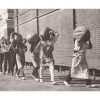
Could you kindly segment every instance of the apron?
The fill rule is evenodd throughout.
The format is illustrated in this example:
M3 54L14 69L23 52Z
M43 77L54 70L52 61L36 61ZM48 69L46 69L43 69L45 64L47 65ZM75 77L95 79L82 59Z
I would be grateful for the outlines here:
M88 70L88 66L85 55L86 53L86 49L87 45L86 47L87 44L83 43L82 45L82 49L79 51L73 54L72 64L71 69L71 77L79 78L86 79L90 79L89 71ZM79 64L77 63L80 62ZM77 64L78 64L78 65L77 66Z

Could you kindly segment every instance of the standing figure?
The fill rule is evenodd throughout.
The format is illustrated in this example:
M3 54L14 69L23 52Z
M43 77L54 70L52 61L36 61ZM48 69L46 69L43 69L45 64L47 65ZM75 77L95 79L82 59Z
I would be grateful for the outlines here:
M78 78L85 79L86 83L86 86L89 87L95 87L95 85L91 84L90 76L89 74L88 65L86 59L86 49L91 49L92 47L92 45L90 39L90 35L88 35L88 37L84 37L87 36L87 35L84 34L90 34L86 32L90 32L89 31L86 27L83 26L81 27L76 28L75 34L78 34L78 36L75 36L78 38L75 38L75 43L73 44L75 44L73 57L72 61L71 70L67 78L66 77L66 81L64 81L64 83L66 86L70 86L70 81L71 83L72 78ZM83 37L83 33L84 35Z
M39 76L38 74L39 64L39 53L37 48L36 45L33 44L34 46L35 47L31 46L32 49L33 47L33 50L31 52L31 57L32 63L34 67L33 68L32 77L33 77L35 81L39 81L39 77L38 79ZM36 51L36 49L37 49L37 50Z
M54 77L54 60L53 55L54 45L59 35L60 34L57 34L53 31L47 27L48 31L49 29L48 33L45 34L48 34L46 38L41 37L41 41L40 46L41 47L40 52L40 82L43 82L44 66L49 66L50 71L51 79L52 84L55 85L56 83Z
M9 56L10 60L10 65L8 66L10 66L8 70L8 74L9 72L13 77L14 71L14 67L16 64L16 49L15 51L16 46L17 42L16 44L17 33L13 32L12 32L10 36L10 41L9 52L10 58Z
M28 37L28 41L31 45L30 51L31 53L31 59L33 66L32 77L33 77L35 81L39 81L39 77L38 79L39 75L38 76L39 63L40 59L39 58L39 50L38 46L40 39L38 35L39 34L34 34L33 36L29 35L31 36L28 35L27 39Z
M10 74L8 72L8 70L10 66L10 60L9 56L10 58L9 51L9 47L10 43L9 39L4 39L3 44L2 42L2 46L4 53L4 75L6 73Z
M0 43L0 74L2 74L2 66L4 58L4 52L2 47L2 43L4 40L4 38L1 38Z
M18 78L21 71L22 76L21 76L24 81L25 77L24 69L25 61L25 53L27 50L27 46L25 45L26 41L27 40L23 41L21 43L21 41L17 43L16 50L16 60L18 68L16 75Z

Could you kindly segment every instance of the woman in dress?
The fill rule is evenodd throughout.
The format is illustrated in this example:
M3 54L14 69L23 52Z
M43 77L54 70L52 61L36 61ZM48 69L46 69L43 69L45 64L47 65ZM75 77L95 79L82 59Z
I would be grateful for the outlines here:
M89 75L88 65L86 60L86 51L87 49L92 49L92 45L90 40L90 35L88 39L86 39L87 37L82 37L82 38L79 37L83 34L87 34L87 33L85 33L85 32L89 32L89 30L86 27L83 26L81 27L80 27L80 30L79 29L76 29L77 30L77 32L84 32L82 34L81 33L78 34L78 38L75 39L75 43L74 44L75 44L75 47L74 47L74 54L73 53L72 66L71 66L71 70L67 78L66 78L66 81L64 81L64 83L66 86L70 86L70 82L71 82L72 78L82 78L82 79L85 79L86 82L86 85L87 87L95 87L95 85L91 84L90 75ZM79 35L80 34L80 36Z
M4 74L8 73L9 75L8 70L10 66L10 56L9 49L10 43L9 38L7 39L5 38L1 46L2 46L4 53ZM7 65L8 65L8 66L7 67Z

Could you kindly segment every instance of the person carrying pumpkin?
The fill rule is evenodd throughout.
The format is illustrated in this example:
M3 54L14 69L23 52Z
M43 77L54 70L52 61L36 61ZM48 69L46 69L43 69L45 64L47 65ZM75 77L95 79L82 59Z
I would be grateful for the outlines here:
M66 86L70 86L70 81L71 83L72 78L80 78L85 80L86 82L86 86L89 87L95 87L95 85L90 83L92 82L91 81L89 73L88 64L86 60L86 50L88 49L92 49L92 44L90 40L90 32L88 28L84 26L80 26L76 27L76 28L73 33L74 41L74 50L73 57L72 61L71 70L69 74L66 78L66 82L65 80L64 83Z

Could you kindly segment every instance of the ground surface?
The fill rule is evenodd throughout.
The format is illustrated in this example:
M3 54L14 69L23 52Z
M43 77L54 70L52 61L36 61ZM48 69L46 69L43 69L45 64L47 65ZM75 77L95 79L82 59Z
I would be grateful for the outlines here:
M100 89L100 82L99 77L95 82L95 84L98 86L95 88L87 88L85 85L85 84L84 80L78 80L74 79L71 84L73 85L71 87L67 87L63 84L63 80L65 80L65 75L69 72L65 71L67 72L59 72L55 71L55 78L57 82L58 85L51 85L50 80L49 70L46 70L45 72L44 81L46 82L40 83L41 82L37 82L31 77L32 69L33 68L28 67L26 68L25 69L26 80L22 80L21 78L18 78L14 76L10 76L6 74L6 75L1 74L0 77L0 91L99 91Z

